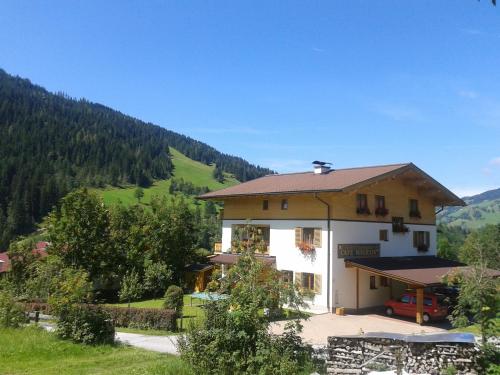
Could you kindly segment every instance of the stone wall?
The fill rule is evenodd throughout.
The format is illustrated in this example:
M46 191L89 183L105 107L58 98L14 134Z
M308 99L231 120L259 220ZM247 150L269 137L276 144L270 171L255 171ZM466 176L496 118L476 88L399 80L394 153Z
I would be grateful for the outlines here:
M476 345L473 338L467 337L457 338L458 334L450 334L449 339L444 335L439 335L439 339L432 341L432 336L383 335L371 335L340 337L329 337L327 352L327 368L329 374L366 374L372 369L396 369L397 363L402 364L403 369L410 374L425 374L438 375L452 365L458 370L458 374L479 374L477 361L479 353L479 349Z

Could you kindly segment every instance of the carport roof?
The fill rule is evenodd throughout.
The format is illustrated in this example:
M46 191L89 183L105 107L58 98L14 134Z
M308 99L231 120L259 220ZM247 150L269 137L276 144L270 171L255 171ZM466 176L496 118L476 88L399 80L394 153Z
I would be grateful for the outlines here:
M465 268L466 264L433 256L408 256L404 257L382 257L360 258L348 258L344 260L347 267L357 267L364 270L406 283L423 287L428 286L441 284L443 277L450 273L451 271ZM500 276L500 271L491 270L493 276Z

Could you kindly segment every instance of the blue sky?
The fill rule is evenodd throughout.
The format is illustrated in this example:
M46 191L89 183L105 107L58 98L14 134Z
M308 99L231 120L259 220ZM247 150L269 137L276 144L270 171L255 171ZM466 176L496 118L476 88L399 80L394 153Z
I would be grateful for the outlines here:
M111 1L3 1L0 11L0 67L11 73L26 77L52 91L63 91L74 97L83 97L203 141L224 152L241 156L252 162L283 172L307 170L315 159L330 161L336 168L412 161L461 196L500 186L500 7L493 7L488 0L340 1Z

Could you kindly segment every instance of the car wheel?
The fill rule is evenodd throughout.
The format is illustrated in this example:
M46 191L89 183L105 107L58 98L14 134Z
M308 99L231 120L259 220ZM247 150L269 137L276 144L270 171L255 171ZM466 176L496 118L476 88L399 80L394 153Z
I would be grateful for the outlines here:
M386 310L386 315L390 316L394 315L392 314L394 313L392 308L391 307L387 307Z
M423 321L424 323L428 323L431 319L429 315L426 313L424 313L423 316Z

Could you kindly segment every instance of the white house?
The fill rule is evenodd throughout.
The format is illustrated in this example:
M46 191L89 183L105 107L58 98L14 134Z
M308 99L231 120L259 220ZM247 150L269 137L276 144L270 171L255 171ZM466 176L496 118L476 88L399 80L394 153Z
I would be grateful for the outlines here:
M311 172L270 175L204 195L199 198L219 201L224 203L222 242L218 247L222 253L213 257L212 262L230 265L238 259L232 245L237 227L249 224L260 227L268 246L263 250L262 259L275 265L286 280L292 281L315 293L310 305L315 309L332 310L336 307L351 309L361 309L380 305L392 295L409 286L417 289L423 297L423 288L439 283L439 276L457 264L436 257L436 211L445 206L466 205L462 200L413 164L399 164L334 170L319 161Z

